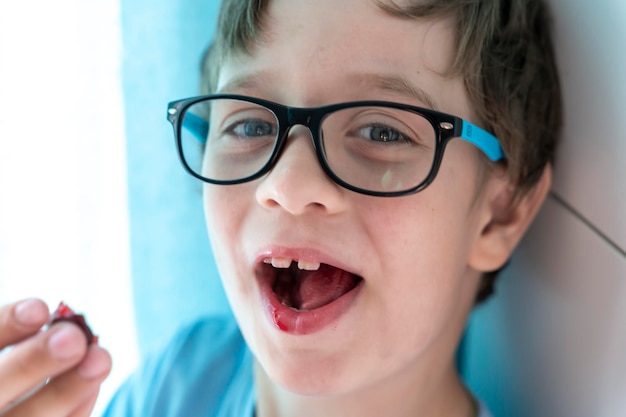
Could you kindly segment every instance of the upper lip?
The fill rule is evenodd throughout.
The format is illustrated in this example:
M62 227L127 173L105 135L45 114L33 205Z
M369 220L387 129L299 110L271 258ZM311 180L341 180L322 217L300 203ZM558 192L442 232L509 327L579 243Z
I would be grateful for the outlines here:
M322 250L306 246L268 245L258 251L255 260L255 267L262 265L264 260L270 258L285 258L295 260L300 260L311 261L332 266L346 271L360 277L361 275L355 266L347 264L333 256L329 255L332 251Z

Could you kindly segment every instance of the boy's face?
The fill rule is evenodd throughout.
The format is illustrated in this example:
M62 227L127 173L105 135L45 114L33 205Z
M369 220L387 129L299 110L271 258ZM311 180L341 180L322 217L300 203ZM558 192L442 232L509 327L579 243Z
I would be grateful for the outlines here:
M431 373L433 384L443 369L452 371L451 356L472 304L480 274L472 267L474 248L486 221L485 195L492 179L483 173L477 149L460 139L449 142L436 181L419 194L398 198L379 198L361 195L341 188L325 175L316 158L307 130L296 126L278 163L265 178L237 186L205 186L205 203L209 234L227 294L246 340L267 374L289 390L313 395L347 392L368 386L393 387L395 381ZM428 107L473 120L462 80L444 75L453 54L452 20L428 21L403 20L386 14L372 2L363 0L274 0L270 6L263 40L250 54L223 64L217 91L255 96L293 106L316 106L345 101L377 99ZM300 273L304 289L276 288L277 270L267 264L273 257L275 265L300 259L314 268L316 263L331 265L305 277ZM302 293L316 306L340 295L334 302L303 313L277 304L276 291ZM321 285L325 279L333 289Z

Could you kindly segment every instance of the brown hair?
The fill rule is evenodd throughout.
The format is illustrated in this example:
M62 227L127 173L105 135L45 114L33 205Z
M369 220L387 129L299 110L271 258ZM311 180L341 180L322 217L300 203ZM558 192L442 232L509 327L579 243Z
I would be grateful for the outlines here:
M375 0L383 10L400 18L417 19L433 17L454 16L458 22L456 55L451 70L462 77L473 109L482 127L496 135L500 140L505 153L509 176L516 187L516 197L521 196L535 185L547 164L553 162L562 119L561 93L550 33L551 23L547 7L542 0L403 0L402 6L390 0ZM270 0L223 0L216 36L204 57L202 67L202 93L215 92L220 63L232 56L243 53L248 54L256 42L263 39L263 15ZM484 274L477 300L482 301L493 292L493 284L498 271Z

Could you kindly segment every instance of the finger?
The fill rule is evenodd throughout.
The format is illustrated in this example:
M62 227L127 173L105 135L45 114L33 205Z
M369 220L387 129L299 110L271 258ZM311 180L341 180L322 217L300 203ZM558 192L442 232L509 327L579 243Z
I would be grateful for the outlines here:
M95 405L98 395L97 391L96 394L92 395L67 417L89 417Z
M28 299L18 302L0 307L0 349L20 341L36 332L46 323L49 318L48 306L42 301L37 299Z
M98 346L92 345L80 365L53 379L41 389L11 408L4 417L16 417L20 416L37 417L49 417L88 416L97 396L100 385L109 373L111 368L111 359L109 353Z
M77 326L71 323L62 322L39 334L14 346L11 350L0 355L0 409L26 394L47 378L58 374L78 364L85 355L87 348L85 335Z

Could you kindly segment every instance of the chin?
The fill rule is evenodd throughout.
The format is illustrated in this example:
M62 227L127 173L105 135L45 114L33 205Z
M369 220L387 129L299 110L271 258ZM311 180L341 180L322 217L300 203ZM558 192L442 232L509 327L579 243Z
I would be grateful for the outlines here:
M343 377L340 369L335 365L331 363L326 364L318 362L312 363L302 363L298 364L294 363L293 366L277 365L275 369L271 369L268 375L269 379L283 389L297 395L304 396L335 396L351 390Z

